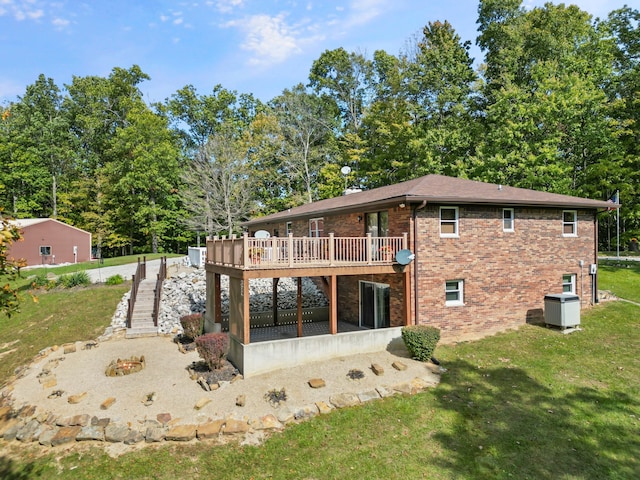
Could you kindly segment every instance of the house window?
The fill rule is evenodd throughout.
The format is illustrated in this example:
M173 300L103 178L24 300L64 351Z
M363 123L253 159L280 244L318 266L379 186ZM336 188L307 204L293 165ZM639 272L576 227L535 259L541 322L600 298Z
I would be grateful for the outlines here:
M503 231L508 232L514 232L514 208L503 208Z
M562 287L563 293L567 293L576 294L576 274L565 274L562 278Z
M292 222L286 222L286 234L287 236L293 232L292 227Z
M315 218L309 220L309 237L319 237L323 236L324 227L323 224L323 218Z
M369 234L370 233L372 237L384 237L388 236L389 225L388 216L388 211L384 210L386 211L374 212L365 214L365 223L366 233Z
M43 256L50 256L51 254L51 246L40 246L40 255Z
M440 207L440 237L458 237L458 207Z
M464 304L464 298L463 294L464 288L464 284L463 280L449 280L445 282L445 296L446 300L445 304L448 306L458 306Z
M573 210L564 210L563 213L563 236L577 236L577 212Z

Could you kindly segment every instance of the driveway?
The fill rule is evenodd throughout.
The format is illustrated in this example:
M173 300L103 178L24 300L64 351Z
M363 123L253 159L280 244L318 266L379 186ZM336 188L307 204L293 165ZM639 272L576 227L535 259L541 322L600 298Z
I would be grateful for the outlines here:
M104 282L110 277L119 274L126 280L130 280L136 271L137 263L116 266L102 267L95 269L86 270L86 273L90 276L92 283L99 283ZM151 278L152 275L156 275L160 266L160 259L147 261L147 278ZM167 267L175 265L180 265L184 262L184 257L172 257L167 259Z

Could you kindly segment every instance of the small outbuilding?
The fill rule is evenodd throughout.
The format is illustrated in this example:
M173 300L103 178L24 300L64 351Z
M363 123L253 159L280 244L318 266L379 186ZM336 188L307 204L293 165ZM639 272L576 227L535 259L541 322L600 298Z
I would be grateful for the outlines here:
M12 219L11 223L19 228L22 236L21 240L11 245L8 252L8 258L25 259L27 266L48 265L67 263L77 263L91 260L91 233L51 218Z

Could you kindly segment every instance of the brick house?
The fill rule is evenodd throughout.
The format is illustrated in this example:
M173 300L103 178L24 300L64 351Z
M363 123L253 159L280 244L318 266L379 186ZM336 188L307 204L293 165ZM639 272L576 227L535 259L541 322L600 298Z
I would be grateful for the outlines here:
M597 213L611 207L611 203L430 174L407 182L311 203L246 222L248 234L241 238L208 240L206 330L215 330L220 322L220 275L230 275L230 310L229 329L232 341L231 359L249 374L298 362L379 349L399 340L401 326L413 324L432 325L440 329L443 341L470 340L543 319L544 295L570 291L579 296L582 309L597 302ZM313 277L326 291L330 307L323 338L306 336L300 313L296 340L257 348L252 355L252 329L247 292L250 278L274 278L274 288L280 277Z
M21 230L22 240L11 245L8 254L9 258L25 259L28 266L47 265L91 261L91 233L72 226L51 218L14 219L10 222Z

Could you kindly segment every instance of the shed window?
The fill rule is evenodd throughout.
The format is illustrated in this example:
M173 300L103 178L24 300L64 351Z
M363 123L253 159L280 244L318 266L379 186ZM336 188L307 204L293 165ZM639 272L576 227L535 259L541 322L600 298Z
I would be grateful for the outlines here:
M43 256L50 256L51 254L51 246L40 246L40 255Z
M440 237L458 237L458 207L440 207Z

